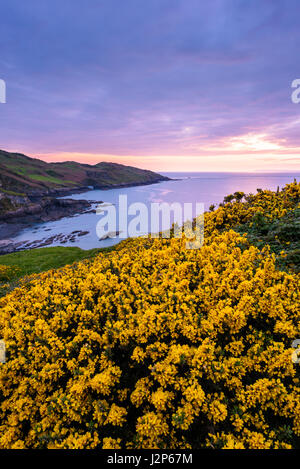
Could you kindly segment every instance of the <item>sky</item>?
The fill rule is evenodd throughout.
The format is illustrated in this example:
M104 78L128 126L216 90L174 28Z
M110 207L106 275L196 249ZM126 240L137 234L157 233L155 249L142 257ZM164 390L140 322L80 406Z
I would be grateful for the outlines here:
M6 104L0 104L0 149L16 151L48 161L72 160L93 164L103 161L111 161L159 171L300 171L300 104L292 103L292 81L300 77L300 2L296 0L28 0L0 0L0 78L6 82Z

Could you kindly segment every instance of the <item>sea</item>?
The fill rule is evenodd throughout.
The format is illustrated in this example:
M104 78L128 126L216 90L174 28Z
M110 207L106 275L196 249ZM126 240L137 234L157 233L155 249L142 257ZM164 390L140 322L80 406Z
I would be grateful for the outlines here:
M15 242L34 241L61 235L51 246L77 246L85 250L112 246L131 234L134 230L123 231L114 237L105 238L105 236L99 236L99 220L108 214L106 207L115 207L115 213L117 225L116 230L118 230L118 222L123 217L122 222L124 226L124 211L128 211L126 215L128 224L139 214L139 206L143 210L148 209L151 218L151 206L156 203L179 204L189 204L192 208L194 216L196 213L196 203L207 211L212 204L218 205L226 195L231 194L236 191L242 191L247 194L256 193L257 189L264 189L275 190L283 187L294 180L300 181L300 172L247 173L227 172L166 172L160 174L170 177L170 181L164 181L159 183L148 185L105 190L90 190L84 193L69 195L68 198L89 200L94 202L93 208L98 207L97 213L84 213L54 221L37 224L23 230L12 240ZM66 239L74 231L88 232L84 235L63 243L59 239ZM122 196L122 214L119 210L120 196ZM169 226L159 226L166 230ZM98 201L103 201L102 205L98 205ZM111 233L108 224L107 231ZM152 223L149 219L149 228ZM125 209L124 200L127 204Z

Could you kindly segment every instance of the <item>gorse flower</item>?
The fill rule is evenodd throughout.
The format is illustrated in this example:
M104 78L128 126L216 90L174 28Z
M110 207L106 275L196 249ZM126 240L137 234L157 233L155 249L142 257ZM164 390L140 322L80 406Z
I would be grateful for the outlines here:
M36 275L0 300L0 335L6 342L7 362L0 365L0 448L211 448L299 448L300 427L299 366L291 362L291 342L300 336L300 274L279 271L275 265L275 257L266 246L261 250L249 244L247 237L231 230L236 225L253 219L255 212L271 219L282 216L298 204L300 199L300 184L292 183L280 192L262 191L243 202L231 200L217 210L205 214L205 243L200 250L186 250L184 239L132 239L124 241L111 253L101 254L93 260Z
M12 280L11 279L18 273L19 269L17 266L12 266L0 265L0 282Z

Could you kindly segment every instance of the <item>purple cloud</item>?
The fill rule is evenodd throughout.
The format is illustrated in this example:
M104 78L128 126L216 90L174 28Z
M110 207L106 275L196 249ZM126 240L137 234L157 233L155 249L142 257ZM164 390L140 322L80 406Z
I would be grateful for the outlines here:
M283 1L259 0L213 0L206 2L179 0L152 0L148 2L137 0L102 0L27 1L11 0L1 7L2 25L0 29L0 77L7 82L7 104L0 106L1 148L34 153L50 153L69 152L126 155L201 155L201 150L235 136L267 133L269 140L283 139L285 148L300 146L300 135L297 120L300 124L300 107L291 103L291 81L300 76L297 60L300 43L299 21L300 7L298 0Z

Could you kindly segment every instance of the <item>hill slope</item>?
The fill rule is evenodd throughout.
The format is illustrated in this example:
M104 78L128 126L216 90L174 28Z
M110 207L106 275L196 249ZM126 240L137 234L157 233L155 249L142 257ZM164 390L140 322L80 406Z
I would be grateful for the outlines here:
M296 268L297 258L288 259L275 240L296 251L300 185L294 182L278 193L266 191L230 202L205 215L205 242L201 249L185 249L185 239L127 239L109 253L56 270L33 276L0 301L0 333L6 344L6 362L0 366L0 448L23 448L188 449L192 448L277 449L300 449L300 369L293 341L299 338L300 304L300 278ZM253 246L253 236L256 245L265 236L272 245ZM259 240L253 233L259 231ZM281 258L288 261L282 266ZM237 230L246 231L242 236Z
M89 185L99 189L104 189L119 186L147 184L169 179L151 171L136 168L119 164L103 162L95 165L83 164L70 161L58 163L47 163L41 160L17 153L10 153L0 149L0 191L4 192L6 191L30 195L42 195L52 193L56 191L70 193L80 188L85 188Z
M59 200L54 197L88 190L92 187L96 189L104 189L149 184L167 180L168 178L151 171L114 163L101 162L95 165L83 164L70 161L58 163L49 163L17 153L9 153L0 149L0 240L13 236L26 225L43 221L54 220L87 210L91 205L84 200ZM7 252L5 246L3 251ZM18 221L19 225L14 224Z

